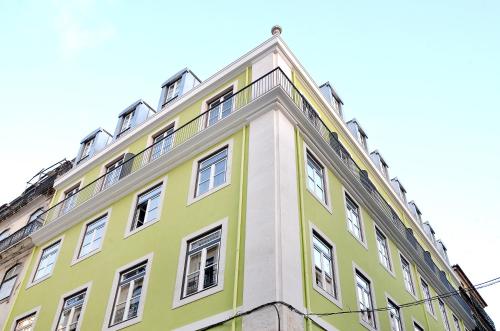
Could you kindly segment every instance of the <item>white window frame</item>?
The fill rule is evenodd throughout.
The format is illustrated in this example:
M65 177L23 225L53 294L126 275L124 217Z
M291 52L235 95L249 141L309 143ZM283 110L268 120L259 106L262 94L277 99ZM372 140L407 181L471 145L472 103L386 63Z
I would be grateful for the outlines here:
M325 165L326 163L320 158L318 154L314 151L304 142L303 145L303 151L304 173L304 182L306 190L313 196L315 200L319 202L330 214L333 214L332 207L332 200L330 192L330 183L329 169ZM316 195L316 193L309 188L308 181L308 176L307 172L308 164L308 155L311 155L315 162L323 169L324 191L324 199L322 199Z
M357 309L360 309L359 305L361 300L358 293L358 286L357 279L358 273L369 282L369 286L371 301L371 309L376 308L376 299L374 286L373 281L360 267L353 263L354 290L355 290L357 302L356 303ZM375 325L371 325L363 319L361 313L358 314L358 318L361 325L362 325L371 331L375 331L379 329L380 324L379 323L377 311L372 311L374 324Z
M29 216L27 224L29 224L37 219L40 215L44 213L45 211L43 207L39 207L41 208L38 208L33 212ZM34 219L32 219L35 214L36 216L36 218Z
M90 153L95 141L95 137L93 137L84 142L81 155L79 161L79 162L85 159L90 156Z
M364 248L368 250L368 244L367 242L365 228L363 214L361 206L357 200L343 187L343 201L345 214L346 228L347 230L357 242L361 244ZM351 229L349 214L348 204L347 200L348 198L357 206L358 212L359 225L361 238L358 237Z
M444 327L446 331L451 331L451 327L450 322L448 317L448 313L446 311L446 306L444 302L440 299L438 299L438 306L441 313L441 317L443 321Z
M144 189L139 190L135 192L129 215L124 234L124 239L155 224L161 220L161 218L165 197L168 179L168 176L166 176L149 185ZM147 192L159 185L161 185L160 188L161 192L159 197L160 201L158 207L158 217L150 222L144 223L141 227L137 227L132 230L132 225L135 219L136 209L139 198L142 194Z
M387 307L389 307L389 302L390 302L395 305L398 309L399 316L400 322L400 330L403 331L405 330L405 323L403 314L403 310L401 309L399 304L390 296L386 293L386 297ZM388 314L389 323L391 326L391 313L389 309L387 310Z
M192 164L192 169L191 178L188 195L187 201L187 205L190 205L226 187L231 184L232 162L234 139L232 138L216 146L205 152L194 160ZM202 194L195 196L196 191L197 193L198 179L198 169L199 163L216 152L223 149L223 148L227 147L226 179L225 183L213 188Z
M118 136L131 129L133 117L134 117L135 109L121 116L120 131L119 130Z
M109 297L102 329L104 331L116 331L138 323L142 321L144 308L148 290L149 279L151 272L154 254L152 252L147 255L133 261L123 266L116 270ZM146 268L142 287L137 316L133 318L111 326L111 319L114 308L114 306L120 279L123 272L136 266L146 261Z
M178 263L173 303L171 308L176 308L208 296L212 295L221 291L224 289L224 277L226 261L227 237L227 227L228 219L227 217L209 225L183 238L181 242L181 246ZM193 239L216 229L221 228L221 236L220 240L217 285L204 290L186 297L183 297L183 287L185 272L186 255L188 250L188 243Z
M417 300L417 286L418 284L416 283L414 275L412 271L412 266L410 260L405 257L400 251L399 253L399 262L401 269L402 273L403 283L404 286L406 291L413 297ZM407 284L405 278L405 272L403 266L403 260L404 260L408 263L409 269L409 273L413 292L411 291L407 288Z
M420 289L422 293L422 299L425 300L424 305L427 312L433 317L437 320L437 316L435 306L434 308L433 301L435 300L428 300L428 299L433 297L431 287L428 282L424 280L422 276L419 276L420 285ZM429 293L426 293L425 288L427 288L428 292Z
M119 181L122 174L124 164L126 152L120 155L104 165L102 175L104 176L99 186L99 191L103 191L114 185ZM116 176L118 177L107 183L108 178L111 178L111 176ZM109 171L112 166L113 166L113 170ZM114 166L119 163L121 163L117 166ZM118 172L117 169L121 169Z
M56 267L59 255L63 246L64 240L64 235L53 240L42 247L40 249L37 256L36 262L33 266L28 283L26 287L27 289L51 277ZM43 277L36 280L34 279L37 273L38 268L40 264L42 255L45 249L48 248L58 243L59 245L50 273L49 273Z
M456 315L452 313L452 316L455 330L458 331L462 331L462 328L460 324L460 320L456 317Z
M235 96L236 91L231 87L222 91L217 95L211 99L205 102L207 103L206 107L208 111L205 116L205 127L209 127L216 124L226 117L230 115L234 112L235 108ZM230 104L230 111L228 115L223 116L223 112L224 106L229 100ZM211 115L214 110L217 114L216 119L214 123L210 123ZM218 102L217 106L211 108L208 106Z
M81 186L81 182L76 183L63 192L61 202L62 202L61 206L58 211L58 216L62 216L66 214L75 208L78 198L78 192ZM73 192L75 192L73 194L69 195L69 194Z
M38 319L40 310L41 310L41 306L38 306L17 316L14 318L10 329L11 331L15 331L17 323L21 320L32 315L36 316L35 317L32 326L32 330L36 330L36 323Z
M316 226L311 222L309 222L310 232L310 239L311 259L312 285L315 290L320 294L340 308L343 309L342 301L338 262L337 255L337 250L335 245L328 236L324 233ZM315 280L315 276L314 251L314 246L313 239L316 233L320 238L320 239L329 245L331 249L332 257L332 266L333 281L335 288L336 297L322 288L317 285Z
M10 236L10 228L7 228L0 232L0 241L6 239Z
M0 289L8 282L12 280L13 280L13 282L10 288L8 295L3 298L0 298L0 303L9 299L14 291L23 267L23 263L19 262L12 265L5 269L5 273L3 275L0 285ZM16 271L14 276L11 276L7 279L6 280L7 273L13 269L15 268L19 268Z
M414 320L413 321L413 325L412 323L413 329L412 331L425 331L425 329L420 325L424 325Z
M95 215L85 221L82 225L77 246L76 246L70 266L72 266L100 252L103 248L104 240L107 232L107 228L111 217L112 208L105 211ZM83 256L79 256L88 225L102 218L102 217L106 217L107 219L104 226L101 243L99 248L94 250Z
M394 266L390 247L390 243L388 238L386 234L377 226L374 223L374 230L377 249L378 256L379 258L379 262L385 270L389 272L393 277L395 277L394 270ZM381 259L385 258L381 255L380 249L380 245L379 240L380 235L384 237L383 238L385 242L385 251L387 255L387 261L389 265L388 268Z
M66 299L76 294L85 290L85 297L83 302L79 320L78 319L76 330L74 331L78 331L80 330L83 318L85 316L85 312L92 284L92 282L89 282L62 295L60 298L54 319L53 321L51 330L56 330L59 322L60 317L62 313L63 306Z
M180 77L166 86L165 97L164 104L174 99L178 96L180 92L180 88L182 77L182 76ZM169 97L170 90L171 91L172 91L170 95Z

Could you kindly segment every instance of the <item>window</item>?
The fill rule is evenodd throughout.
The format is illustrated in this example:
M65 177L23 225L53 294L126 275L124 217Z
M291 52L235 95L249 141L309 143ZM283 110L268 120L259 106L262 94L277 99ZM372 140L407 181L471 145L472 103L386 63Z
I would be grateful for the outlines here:
M134 111L132 111L123 116L122 119L119 135L131 128L132 119L134 114Z
M7 270L0 285L0 300L6 299L7 298L11 295L13 290L19 273L21 269L21 264L17 264Z
M179 92L181 79L180 78L169 85L168 84L167 90L165 102L167 102L174 98L178 96Z
M448 317L446 311L445 305L443 301L439 299L438 302L441 314L445 328L445 330L450 331L451 331L449 322Z
M414 323L414 331L424 331L424 329L415 322Z
M345 196L346 202L347 215L348 229L359 241L363 242L364 241L361 224L360 213L358 205L347 195Z
M103 180L102 189L103 190L111 186L119 180L120 178L124 158L123 157L116 161L115 161L107 166L106 167L106 172L105 176Z
M363 147L366 151L368 151L367 138L365 134L364 135L360 129L358 129L357 132L357 137L359 142Z
M166 153L171 149L173 145L174 132L174 128L172 125L171 127L154 137L151 158L151 160L154 160Z
M86 294L86 290L80 292L70 296L64 299L62 310L59 317L57 326L56 331L72 331L77 330L78 322L79 322Z
M77 195L76 195L79 189L79 185L65 192L64 200L63 200L60 211L60 215L63 215L70 211L76 205Z
M8 236L9 238L10 230L11 229L7 229L3 231L0 234L0 241L6 239Z
M371 327L376 328L375 316L373 309L373 301L370 281L360 273L361 272L356 271L356 284L359 306L361 316L361 320Z
M454 324L456 331L461 331L461 328L460 323L458 319L454 314L453 317Z
M44 249L43 249L41 257L37 267L33 281L39 280L50 275L53 269L57 257L60 244L60 241L59 241Z
M401 264L402 268L405 287L407 291L414 295L415 295L415 289L411 271L411 268L409 263L406 259L401 256Z
M159 218L158 214L159 210L160 199L162 184L160 184L146 192L138 196L137 203L135 210L133 221L130 231L142 227L143 225Z
M221 150L202 160L198 162L198 167L195 197L199 196L225 183L226 181L227 164L228 154L228 147L226 146Z
M315 270L315 284L320 288L335 298L337 298L337 286L336 284L333 263L332 247L320 237L315 233L313 231L313 254Z
M106 215L92 222L87 224L84 236L78 256L79 259L97 250L101 247L101 244L107 220L107 215Z
M83 145L82 151L80 159L80 161L88 157L90 154L91 149L94 143L94 138L87 140Z
M325 185L325 177L324 172L325 174L324 168L307 152L307 186L309 190L315 194L317 198L326 203Z
M229 91L224 93L208 102L208 106L209 112L208 110L207 126L213 125L230 114L233 108L233 93L232 89Z
M113 309L111 317L110 326L112 326L134 318L138 316L139 308L141 301L142 291L144 280L146 273L147 262L144 262L120 273L119 281L113 305Z
M401 314L399 306L390 300L388 300L388 309L390 320L391 331L403 331L402 323Z
M384 235L380 230L376 228L376 236L377 244L379 255L379 259L382 264L386 269L391 271L392 269L389 251L388 247L388 243L387 239Z
M430 289L427 283L422 279L421 280L421 284L423 295L423 297L425 301L425 305L429 313L430 313L433 315L435 314L431 299Z
M202 291L209 288L217 285L218 280L219 254L221 242L221 235L222 229L219 228L196 239L192 240L187 243L187 253L185 265L183 288L183 292L182 297L186 297Z
M44 213L44 209L42 208L40 208L38 209L30 215L28 222L29 223L30 223L36 220Z
M36 313L34 313L29 315L18 320L17 321L15 325L14 331L31 331L34 329L34 325L36 317Z

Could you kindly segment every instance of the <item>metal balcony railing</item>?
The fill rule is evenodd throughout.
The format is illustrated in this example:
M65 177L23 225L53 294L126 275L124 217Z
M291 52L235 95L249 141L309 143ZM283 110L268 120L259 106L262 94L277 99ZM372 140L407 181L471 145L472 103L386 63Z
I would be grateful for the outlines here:
M25 226L12 234L6 238L0 241L0 252L4 251L5 250L26 238L41 227L42 227L42 222L38 221L40 220L36 220L29 223Z
M369 178L367 171L361 169L338 139L337 133L330 131L323 121L319 118L318 114L307 100L294 85L282 70L278 67L245 87L220 104L214 106L177 129L163 139L153 144L135 155L127 154L119 167L115 168L79 190L74 195L67 198L54 206L40 216L44 226L96 196L102 191L114 186L124 178L140 170L155 160L167 154L204 131L277 87L281 88L289 97L320 135L323 140L331 147L333 154L337 156L363 186L367 192L382 211L386 214L387 220L391 222L414 249L422 261L430 267L437 277L449 291L456 291L436 264L429 253L419 243L414 236L412 230L406 227L397 214L381 195ZM462 298L458 295L451 297L462 306L471 319L473 319L471 310ZM166 144L164 140L169 140Z
M156 160L168 154L210 127L215 125L251 102L259 98L274 88L280 85L278 79L284 74L277 68L248 85L225 100L221 103L214 106L180 127L165 137L135 155L127 153L121 163L100 177L72 194L39 216L39 220L45 225L50 223L98 195L103 191L108 189L132 174L137 172Z

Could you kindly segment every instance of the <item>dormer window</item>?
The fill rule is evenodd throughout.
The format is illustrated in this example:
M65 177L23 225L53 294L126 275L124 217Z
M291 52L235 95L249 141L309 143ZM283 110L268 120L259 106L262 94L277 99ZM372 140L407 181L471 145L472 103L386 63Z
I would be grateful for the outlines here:
M179 79L178 79L169 85L168 84L165 102L167 102L177 97L179 94L181 79L180 77Z
M133 117L134 111L132 111L123 116L119 134L121 134L131 128L132 119Z
M371 159L386 179L389 180L388 164L387 166L387 164L380 153L376 150L370 153L370 155Z
M92 138L85 142L83 147L81 157L80 156L80 161L88 157L90 154L91 149L94 143L94 138Z
M422 214L421 212L414 201L410 201L408 204L413 215L416 219L417 219L418 223L422 225Z
M368 149L367 142L367 137L362 132L358 130L357 135L358 140L364 148L366 150Z
M393 188L397 193L401 199L402 199L405 204L407 203L406 192L405 188L403 186L397 177L396 177L392 179L391 182Z

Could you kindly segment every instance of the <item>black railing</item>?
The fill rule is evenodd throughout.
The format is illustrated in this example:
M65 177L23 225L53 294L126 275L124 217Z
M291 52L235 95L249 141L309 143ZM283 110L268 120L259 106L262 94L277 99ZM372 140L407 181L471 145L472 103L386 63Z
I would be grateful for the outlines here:
M10 247L26 238L41 227L42 227L42 222L36 220L27 224L27 225L10 235L6 238L0 241L0 252L4 251Z
M200 133L219 122L268 92L279 85L277 76L282 75L281 71L277 68L242 89L220 104L209 109L180 127L170 134L135 155L133 154L126 154L121 165L111 170L79 190L74 194L66 198L46 211L39 218L45 225L66 214L77 207L90 200L101 192L110 188L120 181L174 150ZM164 144L164 140L168 140L168 144Z
M73 196L67 198L54 206L41 216L41 220L46 224L51 222L91 199L102 191L107 189L131 174L135 173L157 159L162 157L213 125L227 117L278 86L286 93L325 142L332 148L333 154L337 156L365 189L367 193L385 214L387 218L408 242L420 258L434 273L437 278L441 280L445 288L451 291L456 291L446 278L441 275L441 271L430 255L415 238L411 229L406 227L398 215L382 196L370 179L366 170L361 169L338 139L337 133L331 131L319 117L316 111L280 68L278 67L242 89L224 102L230 102L230 112L225 108L224 113L222 104L209 109L177 129L172 133L164 138L170 140L167 148L158 148L157 144L162 144L163 140L158 141L135 155L127 154L119 170L115 169L105 174L81 189ZM460 296L453 296L452 299L457 301L464 309L471 319L473 319L471 311ZM217 116L212 112L220 112ZM151 155L154 149L154 156Z

